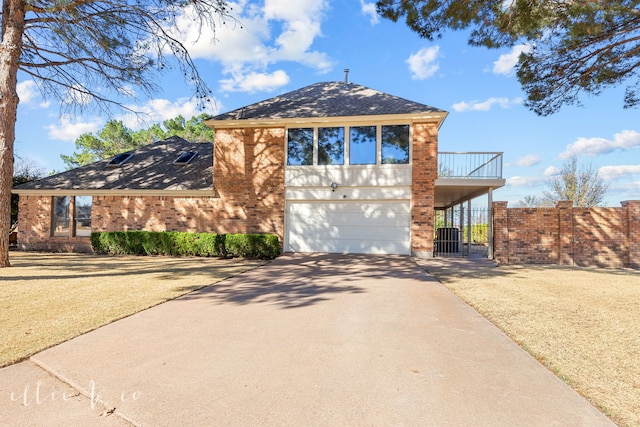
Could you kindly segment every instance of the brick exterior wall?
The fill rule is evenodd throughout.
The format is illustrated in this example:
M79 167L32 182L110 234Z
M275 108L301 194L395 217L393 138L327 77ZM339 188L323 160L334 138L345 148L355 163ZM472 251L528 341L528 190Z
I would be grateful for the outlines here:
M111 231L134 230L233 233L272 233L278 235L282 243L284 234L284 128L258 128L233 130L217 129L214 158L214 191L210 197L182 197L146 195L92 196L92 231ZM23 250L68 251L84 252L92 250L88 237L52 237L51 226L52 196L31 196L21 195L19 210L19 248ZM74 211L72 204L70 211Z
M411 253L417 256L429 257L433 255L434 217L434 207L435 203L434 196L435 182L437 174L438 133L437 124L433 123L421 123L413 125L412 179L411 220Z
M21 250L29 250L63 252L88 252L92 251L89 239L88 237L74 237L70 235L66 237L57 237L52 236L52 196L43 196L21 195L19 199L19 214L18 245ZM72 215L75 210L73 197L70 202L69 210Z
M625 201L620 208L611 207L593 208L573 208L571 202L560 202L553 208L507 208L507 202L497 202L493 203L494 221L494 257L498 262L506 264L550 264L623 268L624 267L640 268L640 201Z
M92 197L92 231L120 231L133 230L235 233L272 233L278 235L282 243L284 236L285 199L284 190L285 128L216 129L214 149L214 190L211 196L185 197L150 195L97 195ZM434 187L437 174L438 132L437 123L419 123L413 125L411 212L411 253L418 256L433 256L434 199ZM88 237L51 237L51 196L21 195L20 200L19 248L23 250L68 251L92 251ZM72 216L74 210L72 205L70 209Z

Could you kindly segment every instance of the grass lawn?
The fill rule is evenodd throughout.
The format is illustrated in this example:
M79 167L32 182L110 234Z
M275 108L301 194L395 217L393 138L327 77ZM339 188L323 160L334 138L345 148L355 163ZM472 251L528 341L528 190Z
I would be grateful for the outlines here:
M73 254L28 253L10 252L11 268L0 269L0 367L25 359L35 353L129 315L263 264L263 261L233 259L229 260L210 258L120 257Z
M621 269L599 269L552 266L510 266L470 268L456 262L425 261L419 263L442 283L506 333L511 338L621 426L640 426L640 271Z

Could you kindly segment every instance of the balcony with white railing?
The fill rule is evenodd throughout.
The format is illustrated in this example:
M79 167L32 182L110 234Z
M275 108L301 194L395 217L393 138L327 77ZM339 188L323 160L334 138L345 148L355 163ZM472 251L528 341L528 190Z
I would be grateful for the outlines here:
M445 208L491 192L494 189L499 188L505 185L505 181L502 177L503 159L503 153L499 152L438 152L438 175L435 185L435 208Z
M503 153L499 152L438 152L438 178L447 179L502 179L502 159Z

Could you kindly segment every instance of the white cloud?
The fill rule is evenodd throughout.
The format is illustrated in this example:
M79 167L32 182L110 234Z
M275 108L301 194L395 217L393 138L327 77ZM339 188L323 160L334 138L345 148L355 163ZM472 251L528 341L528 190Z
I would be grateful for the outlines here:
M50 139L60 140L70 142L75 141L81 134L92 132L96 132L104 123L101 118L93 118L88 121L78 121L69 115L63 115L59 120L58 124L54 125L50 125L45 127L48 131L48 135Z
M561 170L558 168L554 166L549 166L549 167L545 169L544 174L543 172L544 177L549 177L557 175L561 173Z
M559 155L559 159L567 159L576 156L583 155L592 156L610 153L617 150L629 150L635 148L640 147L640 132L629 130L625 130L615 134L613 140L608 140L604 138L597 137L589 138L580 137L573 143L569 144L564 152Z
M513 163L507 164L507 166L525 166L523 167L533 166L539 163L540 163L541 159L538 155L533 154L529 154L519 158Z
M368 3L363 0L360 0L361 10L362 13L370 17L370 21L371 25L375 25L379 23L379 17L376 10L376 6L375 3Z
M631 178L636 175L640 175L640 165L619 165L615 166L604 166L598 169L598 174L602 179L606 181L610 181L619 178Z
M526 53L531 50L531 46L522 44L514 46L511 52L499 56L498 60L493 63L493 73L503 75L509 75L513 74L514 68L518 61L521 53Z
M253 93L259 91L271 91L288 84L290 79L288 75L282 70L277 70L272 73L259 73L251 72L245 75L240 73L234 76L230 79L221 80L221 87L223 91L232 92L242 92Z
M331 70L333 63L327 53L313 50L312 45L317 38L322 36L321 26L326 11L330 6L328 0L265 0L263 8L243 0L231 5L239 22L229 21L216 26L215 32L207 27L198 28L189 17L188 12L177 19L181 34L174 34L186 47L192 57L222 63L223 72L232 76L231 81L240 81L244 76L253 77L260 75L273 75L278 72L269 73L268 69L270 65L283 61L297 62L314 69L321 74ZM265 88L248 84L252 91L263 90L273 90L272 80L267 79ZM229 85L229 79L222 79L223 88L236 88L240 85Z
M38 95L38 91L36 83L32 80L28 80L17 83L16 88L21 104L26 104L33 100Z
M517 176L513 176L506 180L507 185L515 187L534 187L542 184L546 182L546 178L538 176L529 177Z
M433 46L435 47L424 48L413 54L405 61L409 66L412 75L412 79L418 80L425 79L434 75L439 70L439 65L437 61L439 50L439 46Z
M122 121L128 127L135 130L149 126L153 123L161 122L168 119L174 118L181 114L186 120L203 112L213 115L217 114L217 110L212 108L204 111L200 109L196 100L187 98L180 98L172 102L166 99L159 98L150 100L142 105L128 105L127 107L142 114L139 116L132 114L123 115L116 118Z
M518 97L511 99L504 97L496 98L498 97L491 97L484 101L473 101L467 102L463 101L455 104L451 107L457 112L476 111L489 111L494 105L498 105L500 107L504 109L510 108L511 106L518 105L522 104L522 98Z

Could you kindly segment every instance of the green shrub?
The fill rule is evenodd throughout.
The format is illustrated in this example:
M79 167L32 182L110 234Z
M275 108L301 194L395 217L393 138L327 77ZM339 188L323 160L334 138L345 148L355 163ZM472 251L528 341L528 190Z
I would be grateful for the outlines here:
M91 243L95 253L121 255L125 254L134 255L198 256L205 257L235 257L273 259L279 255L280 249L278 236L269 234L224 234L202 233L172 232L126 231L119 232L95 232L91 234Z

